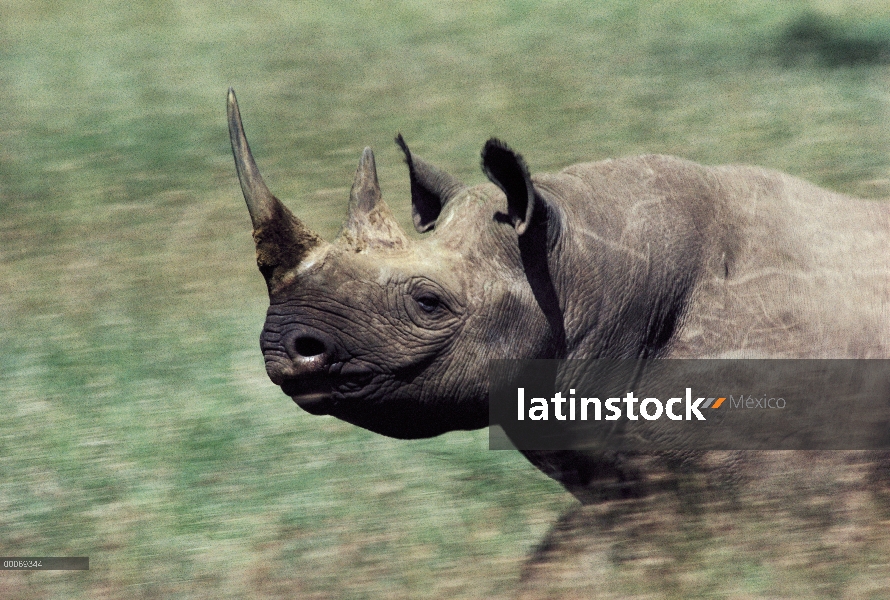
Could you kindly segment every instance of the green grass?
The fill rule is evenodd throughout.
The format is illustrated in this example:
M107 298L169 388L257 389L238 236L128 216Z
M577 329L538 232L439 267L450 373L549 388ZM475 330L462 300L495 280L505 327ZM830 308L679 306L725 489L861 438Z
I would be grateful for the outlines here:
M302 413L266 379L257 342L266 300L230 155L224 113L225 90L235 86L254 151L271 186L312 226L330 238L341 224L353 171L363 146L374 146L385 196L408 227L407 176L391 137L401 130L414 151L471 183L482 181L477 154L488 135L499 135L524 154L534 172L557 169L573 162L641 152L673 153L707 163L746 162L785 170L838 190L871 197L890 195L890 72L882 60L834 63L789 57L788 31L815 13L835 40L887 44L890 16L883 1L626 2L283 2L44 2L6 0L0 7L0 340L0 555L90 555L90 572L0 573L0 598L207 597L427 598L508 596L523 559L572 499L514 453L487 451L484 430L415 442L392 441L339 422Z

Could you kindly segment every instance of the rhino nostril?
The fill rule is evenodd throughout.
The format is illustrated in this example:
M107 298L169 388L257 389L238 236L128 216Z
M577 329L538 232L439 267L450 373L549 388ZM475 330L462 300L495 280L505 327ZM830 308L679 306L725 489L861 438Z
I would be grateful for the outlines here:
M326 349L325 345L322 342L315 338L306 336L300 336L294 342L294 349L298 355L307 358L317 356L325 353Z
M291 366L304 374L329 367L336 348L333 340L323 333L308 327L298 327L286 332L282 337L275 339L270 332L263 343L271 354L279 353L283 350L293 364ZM267 335L264 329L264 336Z

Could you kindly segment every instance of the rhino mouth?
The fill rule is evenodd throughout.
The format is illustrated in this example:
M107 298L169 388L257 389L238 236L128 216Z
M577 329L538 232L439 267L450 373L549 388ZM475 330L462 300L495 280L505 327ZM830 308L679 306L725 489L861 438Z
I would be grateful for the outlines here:
M284 393L292 398L295 403L308 412L319 415L327 413L326 407L332 400L333 391L326 379L320 378L311 378L315 381L297 380L286 380L281 384L281 388Z
M281 389L287 395L299 406L311 414L320 415L329 414L339 400L352 393L361 392L372 379L372 373L365 374L352 374L348 376L328 374L320 374L285 380L281 385Z

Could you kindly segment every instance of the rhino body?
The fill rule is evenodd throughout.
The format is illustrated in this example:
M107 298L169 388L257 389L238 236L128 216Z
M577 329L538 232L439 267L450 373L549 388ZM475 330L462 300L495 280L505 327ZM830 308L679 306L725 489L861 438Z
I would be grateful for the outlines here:
M739 166L707 167L674 157L653 155L578 164L557 173L531 176L521 156L495 138L482 150L482 169L491 182L470 187L413 155L399 135L411 179L413 221L421 239L410 239L397 225L379 190L372 151L365 149L351 190L348 219L335 243L323 242L268 191L249 152L234 94L229 92L229 126L240 180L253 222L258 264L267 282L270 304L261 340L268 375L301 407L314 414L327 414L390 437L415 438L488 426L487 365L492 358L694 358L705 357L890 358L890 203L849 198L771 170ZM720 480L739 483L734 498L745 497L746 490L780 490L782 486L757 488L758 476L783 481L809 464L823 476L819 494L850 473L886 489L886 458L862 453L799 454L795 461L774 460L755 453L701 453L684 456L631 456L601 452L525 452L527 458L588 504L623 507L607 526L592 516L586 552L610 565L609 544L619 544L651 509L647 499L676 485L648 489L627 482L696 480L682 489L703 503ZM539 563L549 561L571 542L557 529ZM532 564L530 581L542 572Z

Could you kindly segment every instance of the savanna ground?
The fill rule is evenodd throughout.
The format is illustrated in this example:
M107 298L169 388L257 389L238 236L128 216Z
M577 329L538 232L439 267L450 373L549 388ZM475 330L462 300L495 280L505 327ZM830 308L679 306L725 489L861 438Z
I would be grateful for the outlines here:
M834 189L869 197L890 196L890 15L885 0L521 2L133 2L1 0L0 10L0 554L10 556L90 556L89 572L0 572L0 598L113 598L226 597L379 598L501 597L511 594L524 560L572 499L513 452L488 452L486 431L454 433L426 441L398 442L303 412L266 379L257 341L266 305L264 284L254 265L249 222L233 169L225 123L225 90L235 86L255 153L271 187L314 228L330 238L341 225L353 171L365 144L375 148L384 194L406 228L409 224L407 173L391 137L400 130L416 152L470 183L479 182L478 153L487 136L498 135L524 154L534 172L555 170L574 162L644 152L672 153L705 163L750 162L790 172Z

